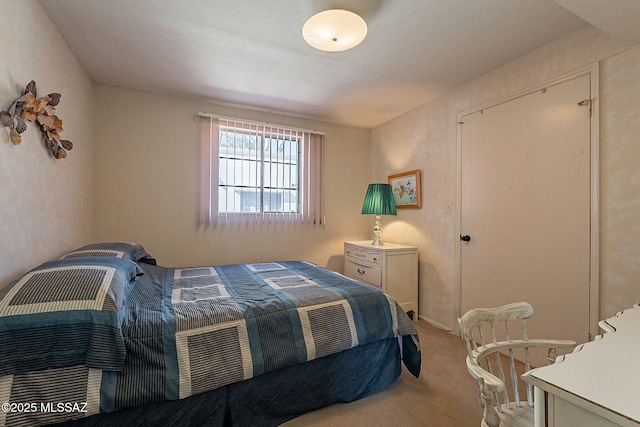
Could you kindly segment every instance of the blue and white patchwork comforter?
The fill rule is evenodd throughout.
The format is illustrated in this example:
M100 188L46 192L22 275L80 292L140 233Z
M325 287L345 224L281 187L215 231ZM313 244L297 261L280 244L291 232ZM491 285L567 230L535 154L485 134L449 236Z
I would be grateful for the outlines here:
M412 323L396 302L382 292L310 263L302 261L173 269L110 257L87 256L62 260L39 267L4 291L0 303L0 358L3 362L0 378L0 402L87 402L81 417L157 401L179 399L379 340L397 337L401 346L405 365L415 375L419 375L420 355L417 333ZM31 424L77 418L80 414L23 414L10 412L0 413L0 425L17 425L26 420ZM56 284L48 284L41 272L46 272ZM30 354L22 353L20 342L26 343ZM72 280L67 277L69 267L73 269Z

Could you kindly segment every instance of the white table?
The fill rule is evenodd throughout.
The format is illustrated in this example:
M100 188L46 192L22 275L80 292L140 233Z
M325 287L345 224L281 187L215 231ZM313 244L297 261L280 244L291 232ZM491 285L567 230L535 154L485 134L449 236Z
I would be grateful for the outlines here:
M551 427L570 426L636 426L640 426L640 307L635 306L619 313L613 318L600 322L601 328L608 332L591 342L578 346L574 352L558 359L555 364L535 369L524 374L523 380L535 386L535 425Z

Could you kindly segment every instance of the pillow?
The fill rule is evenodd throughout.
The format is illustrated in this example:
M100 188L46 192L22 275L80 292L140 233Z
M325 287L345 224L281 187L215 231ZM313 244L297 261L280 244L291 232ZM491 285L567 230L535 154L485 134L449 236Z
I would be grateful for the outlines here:
M126 298L137 280L135 262L115 257L81 257L47 262L35 268L3 290L0 296L0 368L0 376L22 372L81 365L91 368L115 371L121 370L124 364L126 352L121 329L120 314L125 305Z
M156 259L149 255L141 245L132 243L120 242L102 242L84 246L64 255L61 259L98 256L122 258L135 262L139 262L156 265Z

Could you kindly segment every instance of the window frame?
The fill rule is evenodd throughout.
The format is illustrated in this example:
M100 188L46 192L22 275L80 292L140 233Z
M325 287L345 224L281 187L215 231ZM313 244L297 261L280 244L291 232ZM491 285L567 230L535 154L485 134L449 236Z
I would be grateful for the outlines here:
M280 128L275 131L267 130L251 132L231 126L219 125L218 166L218 214L237 213L273 214L286 213L298 214L300 210L300 178L301 142L303 135L299 132L282 133ZM267 199L272 199L275 195L284 201L287 192L295 193L295 210L286 211L283 206L275 210L264 208L273 204L267 203ZM255 191L255 211L247 211L243 209L243 200L246 194L244 189L248 192ZM254 148L249 147L237 146L235 142L236 135L243 135L256 138ZM220 197L220 191L226 189L235 192L239 198L239 206ZM277 153L275 159L271 156L274 151L270 145L274 142L278 143L289 144L289 153L283 148L282 158ZM222 151L224 147L221 137L223 133L230 135L234 142L223 155ZM241 163L240 172L243 176L239 180L236 176L238 167L234 164L230 176L228 163L223 166L223 162L232 163ZM255 156L243 156L243 150L250 150L256 152ZM283 167L282 184L277 182L281 176L278 170ZM245 179L244 170L248 166L248 178ZM272 171L275 165L277 171L274 179ZM250 169L254 164L256 171L252 173ZM286 169L290 169L287 181L286 177ZM287 156L291 156L294 160L286 161ZM240 156L236 154L236 150L241 150Z

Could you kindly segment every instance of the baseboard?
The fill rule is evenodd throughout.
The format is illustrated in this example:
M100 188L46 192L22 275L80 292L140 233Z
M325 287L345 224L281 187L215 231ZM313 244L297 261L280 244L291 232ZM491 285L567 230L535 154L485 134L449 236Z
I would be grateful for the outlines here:
M452 333L454 333L454 330L449 327L442 324L426 317L422 316L418 316L420 320L421 319L425 321L431 325L439 329Z

